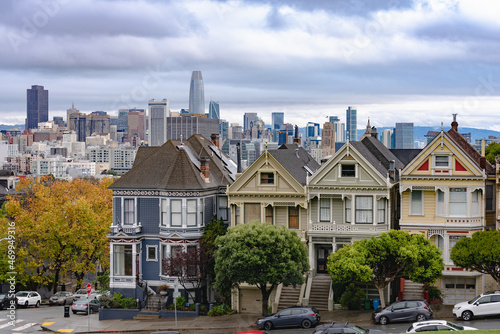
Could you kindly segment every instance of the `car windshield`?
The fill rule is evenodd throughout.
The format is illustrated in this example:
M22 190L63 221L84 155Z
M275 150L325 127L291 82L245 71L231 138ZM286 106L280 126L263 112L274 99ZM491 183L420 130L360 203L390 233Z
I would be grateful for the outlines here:
M83 295L87 294L86 289L81 289L77 291L76 294Z
M478 300L481 296L482 295L479 295L477 296L473 299L468 302L468 304L471 304Z
M53 295L57 297L60 296L64 296L64 293L62 292L57 292Z
M19 292L15 294L17 295L15 296L20 297L26 297L28 296L28 292Z
M90 301L87 299L79 299L75 301L75 303L84 304L88 303Z
M358 332L364 334L370 331L368 330L367 330L359 326L353 326L352 328Z
M456 330L464 330L464 327L461 326L451 322L447 322L447 325Z

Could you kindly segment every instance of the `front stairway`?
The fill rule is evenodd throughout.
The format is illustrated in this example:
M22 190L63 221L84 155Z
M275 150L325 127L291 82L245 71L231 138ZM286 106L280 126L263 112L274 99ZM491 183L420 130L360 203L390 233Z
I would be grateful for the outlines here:
M292 285L287 287L283 286L280 297L279 301L278 310L281 310L289 307L298 305L300 297L301 286L297 286L295 289Z
M411 280L405 280L404 287L404 299L407 300L417 299L420 300L424 299L423 286L423 284L410 281Z
M317 274L313 279L310 292L309 305L316 307L320 311L328 311L328 301L330 290L331 284L331 277L327 274Z

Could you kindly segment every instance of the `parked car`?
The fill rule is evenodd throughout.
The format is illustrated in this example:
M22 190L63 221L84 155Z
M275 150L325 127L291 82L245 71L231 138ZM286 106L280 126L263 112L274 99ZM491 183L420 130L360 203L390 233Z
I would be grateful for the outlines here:
M384 308L379 308L373 312L373 319L375 323L379 323L383 325L389 322L410 321L424 321L432 318L433 312L425 300L402 300L394 303Z
M270 334L269 332L260 330L251 330L249 331L236 332L232 334ZM153 334L155 333L150 333Z
M16 293L17 303L20 306L28 307L28 306L32 305L36 307L39 307L41 303L41 297L37 292L33 291L20 291Z
M289 327L297 327L310 328L317 325L320 320L320 315L318 311L315 307L307 306L300 306L295 307L291 307L283 310L273 315L266 317L257 319L257 327L260 329L271 330L272 328Z
M100 302L96 299L88 299L80 298L72 303L72 311L74 315L78 312L82 312L86 314L91 314L98 311L100 307Z
M71 304L73 301L73 293L64 291L59 291L49 298L49 305L62 305Z
M91 289L90 298L87 293L86 288L82 288L82 289L77 290L73 296L73 299L74 301L78 299L88 299L86 298L93 299L99 299L97 298L101 296L101 293L96 292L94 289Z
M15 295L14 294L10 294L6 293L8 294L0 294L0 309L4 309L8 308L12 305L14 305L14 307L17 307L17 299Z
M329 324L319 325L313 334L384 334L385 332L378 330L367 329L348 322L344 322L340 323L333 322Z
M443 320L431 320L429 321L415 322L407 329L406 333L422 332L427 331L449 331L470 330L477 330L477 328L459 325L454 323Z
M458 318L462 318L463 320L468 321L474 317L481 316L492 316L500 314L500 291L490 291L482 294L467 302L458 303L454 306L453 311L453 315Z

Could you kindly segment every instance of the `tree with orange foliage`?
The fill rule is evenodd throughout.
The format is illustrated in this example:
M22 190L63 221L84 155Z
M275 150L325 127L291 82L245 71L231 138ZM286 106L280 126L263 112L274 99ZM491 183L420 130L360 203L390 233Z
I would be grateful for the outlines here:
M59 282L69 273L75 273L79 287L85 273L95 271L97 265L109 268L109 243L106 237L112 220L112 191L107 188L113 181L109 178L100 181L95 179L76 179L72 181L56 180L49 176L36 179L24 178L16 186L18 193L10 196L5 204L5 218L15 223L16 240L16 259L17 283L33 289L40 285L52 285L55 293ZM8 228L4 222L1 226L3 236Z

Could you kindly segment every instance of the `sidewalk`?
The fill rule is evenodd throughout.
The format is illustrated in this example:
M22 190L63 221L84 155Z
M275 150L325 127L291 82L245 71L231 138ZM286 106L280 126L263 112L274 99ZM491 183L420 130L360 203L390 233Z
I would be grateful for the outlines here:
M93 327L92 333L108 333L112 332L119 333L148 333L156 331L179 331L180 333L219 329L229 332L256 329L256 321L260 314L235 314L226 316L214 317L203 316L192 318L183 318L177 320L177 326L175 326L175 319L171 318L164 318L156 320L111 320L101 321ZM371 318L372 310L335 310L333 311L321 312L321 323L336 322L351 322L365 327L374 326ZM453 321L452 309L453 305L432 305L435 319L444 319ZM81 331L77 333L90 333Z

